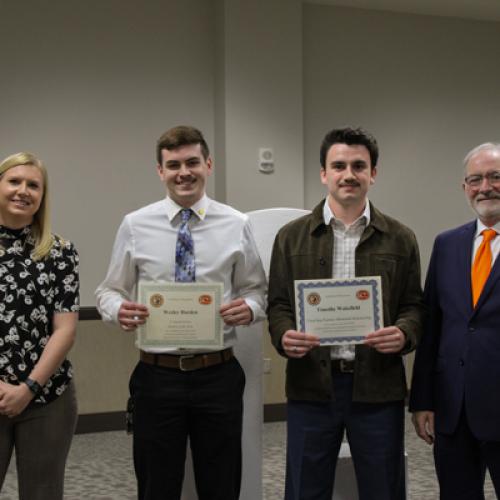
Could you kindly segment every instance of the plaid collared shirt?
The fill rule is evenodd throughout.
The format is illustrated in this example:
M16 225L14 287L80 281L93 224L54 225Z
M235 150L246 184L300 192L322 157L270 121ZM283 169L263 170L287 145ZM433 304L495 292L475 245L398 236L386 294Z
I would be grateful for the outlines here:
M324 216L325 224L331 224L334 236L333 243L333 279L351 278L355 276L355 251L363 233L370 220L370 208L367 200L363 214L355 221L350 226L345 224L333 214L329 206L328 199L324 206ZM355 346L335 346L331 348L331 359L338 359L353 360L355 356Z

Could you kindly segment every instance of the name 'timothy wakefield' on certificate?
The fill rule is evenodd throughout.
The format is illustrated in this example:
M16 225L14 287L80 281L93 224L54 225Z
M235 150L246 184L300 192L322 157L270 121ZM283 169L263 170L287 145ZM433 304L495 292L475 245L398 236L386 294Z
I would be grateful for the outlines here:
M139 302L146 305L149 311L149 316L145 324L138 328L138 344L139 348L211 349L219 349L223 347L223 326L219 312L223 295L223 283L216 283L139 282L138 295Z
M320 345L341 345L362 343L365 337L369 333L382 328L383 324L382 293L380 276L371 276L347 279L313 280L295 280L295 297L297 330L317 335L320 339Z

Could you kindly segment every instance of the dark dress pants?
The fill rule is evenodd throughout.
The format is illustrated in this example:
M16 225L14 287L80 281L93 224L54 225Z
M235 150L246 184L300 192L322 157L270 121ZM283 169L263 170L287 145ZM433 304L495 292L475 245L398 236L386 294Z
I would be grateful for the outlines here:
M466 414L463 409L456 431L451 435L436 433L434 451L436 470L440 487L440 500L484 500L484 484L486 468L488 468L495 490L497 498L500 498L500 442L484 442L477 439L472 433L467 422Z
M18 481L19 500L63 500L65 467L66 461L77 422L77 404L74 385L71 381L65 391L54 401L46 405L30 406L19 415L13 418L0 415L0 492L10 462L13 450L15 450Z
M130 391L135 404L134 415L134 463L138 486L138 500L179 500L181 496L188 437L191 448L196 488L200 500L238 500L240 491L241 473L242 399L245 382L244 372L235 357L225 363L188 372L146 364L140 361L131 376Z
M329 402L287 401L287 463L285 493L285 500L331 500L335 478L335 469L342 440L346 430L355 471L360 500L405 500L404 463L404 405L402 401L387 403L352 403L353 374L332 373L335 399Z

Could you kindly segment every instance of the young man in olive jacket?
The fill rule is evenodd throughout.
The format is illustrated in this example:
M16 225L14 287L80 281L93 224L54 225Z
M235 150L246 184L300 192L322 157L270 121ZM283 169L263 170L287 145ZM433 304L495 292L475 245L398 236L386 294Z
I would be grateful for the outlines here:
M378 147L375 139L363 129L334 129L325 136L320 151L320 177L327 190L327 197L310 214L289 223L280 230L275 240L270 269L268 314L272 341L279 353L288 358L286 383L288 432L285 500L331 500L338 454L345 431L350 445L361 500L403 500L405 496L404 471L404 401L407 391L402 355L414 350L421 333L422 305L419 252L414 233L402 224L378 211L367 199L367 193L377 174ZM380 276L382 283L384 328L368 333L362 345L319 347L319 338L311 333L297 331L293 280L310 279L352 278L361 276Z

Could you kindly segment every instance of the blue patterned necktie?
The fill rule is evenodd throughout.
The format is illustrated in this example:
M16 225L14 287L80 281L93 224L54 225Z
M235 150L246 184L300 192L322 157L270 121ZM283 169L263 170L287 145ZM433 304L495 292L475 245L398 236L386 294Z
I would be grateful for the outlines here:
M175 274L175 282L195 282L195 267L194 244L189 226L189 220L192 214L192 209L181 209L181 223L178 231L176 247Z

